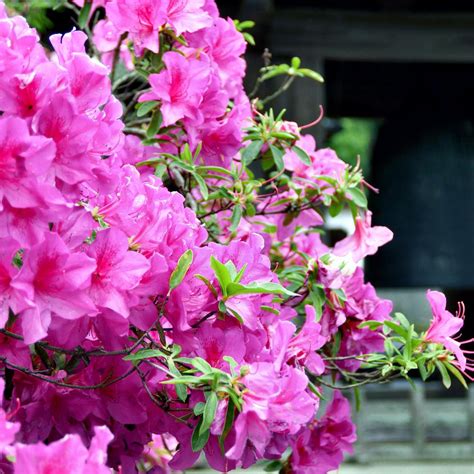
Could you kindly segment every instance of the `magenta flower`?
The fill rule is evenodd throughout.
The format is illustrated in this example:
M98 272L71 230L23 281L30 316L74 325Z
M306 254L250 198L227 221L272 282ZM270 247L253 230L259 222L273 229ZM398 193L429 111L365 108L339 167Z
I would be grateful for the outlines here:
M28 307L25 293L14 289L11 284L20 270L13 263L13 259L15 255L20 249L20 245L15 240L8 238L0 239L0 328L4 327L8 319L10 309L16 314Z
M169 52L164 55L163 60L167 69L158 74L150 74L149 81L152 87L152 92L145 93L140 98L140 102L155 100L159 100L162 102L161 111L163 115L163 124L167 126L176 123L179 119L187 118L195 121L200 119L199 107L203 100L203 96L209 84L210 78L210 73L208 65L205 62L194 59L183 57L180 53Z
M336 391L331 404L327 407L325 415L311 427L305 428L293 444L293 450L290 461L292 471L296 474L326 474L330 471L337 469L342 462L344 452L353 452L353 445L357 438L354 425L351 420L349 402L342 396L340 392Z
M356 226L354 234L336 243L334 250L334 254L338 256L343 256L350 255L355 262L362 260L366 256L375 254L379 247L384 245L393 239L393 232L387 228L382 226L371 227L372 212L367 211L364 219L360 217L356 217Z
M94 302L98 307L111 309L125 318L129 316L129 307L127 303L127 292L137 287L143 276L150 268L150 264L144 256L134 251L129 251L129 242L127 236L120 230L111 228L100 232L91 246L86 249L86 254L96 260L96 268L92 276L90 290L90 294Z
M7 413L6 414L2 407L3 401L3 395L5 387L5 381L0 377L0 455L5 453L9 451L9 447L14 443L16 433L20 430L20 424L8 421L9 417Z
M38 133L52 139L56 145L56 155L52 165L56 177L67 184L74 185L94 177L92 169L95 164L91 152L91 143L96 131L96 125L89 117L77 114L72 98L62 94L56 94L47 105L38 112L33 119L33 129Z
M236 29L235 25L231 19L216 18L212 25L193 34L187 35L191 47L204 52L209 56L216 69L224 89L233 96L238 95L246 69L246 65L245 61L241 56L245 53L246 47L246 43L241 33Z
M323 360L320 355L314 352L324 346L328 339L321 334L321 325L316 322L316 312L313 306L307 305L305 307L306 316L306 320L299 333L290 340L287 350L287 355L289 362L297 363L307 367L313 374L320 375L325 371L325 365Z
M98 50L101 54L101 62L110 68L112 67L114 58L114 51L120 40L120 32L110 20L101 20L96 23L93 32L93 36L94 42ZM120 57L127 69L132 70L134 69L133 58L126 41L122 41L120 48Z
M49 194L57 195L57 191L51 186L45 183L46 175L54 158L55 148L53 141L42 137L31 137L26 121L16 117L0 117L0 212L2 208L2 201L4 197L14 208L25 208L43 205Z
M274 364L264 362L252 364L249 374L244 377L242 381L246 387L243 408L235 423L235 443L226 453L227 458L236 460L246 458L261 459L273 435L278 434L296 434L314 415L317 402L306 390L308 380L305 374L299 370L286 366L279 374L274 370Z
M46 336L51 319L51 315L54 313L66 319L76 319L90 313L95 312L96 308L84 290L90 285L91 276L96 267L95 261L82 253L71 253L69 249L58 235L53 233L46 233L44 241L25 252L23 266L21 271L12 283L12 287L26 294L28 304L34 306L21 312L21 320L24 338L27 345L35 342Z
M467 360L465 353L468 353L462 350L461 346L472 341L470 340L461 342L452 337L459 333L464 324L463 313L462 315L463 305L461 305L461 313L455 316L446 309L446 297L442 292L428 290L427 293L427 298L432 310L433 318L427 331L424 336L425 341L441 344L449 351L453 353L457 360L457 364L462 372L474 370L472 362Z
M96 108L106 103L110 96L110 81L108 77L108 70L104 65L88 56L85 52L85 43L87 36L81 31L74 31L64 35L58 34L51 36L50 40L58 56L60 64L67 70L69 91L76 100L76 104L79 112L81 112Z
M15 446L15 454L16 460L14 466L16 474L58 474L67 472L69 474L110 474L112 470L105 466L107 446L113 437L107 427L96 427L95 436L92 440L89 451L83 444L79 435L69 435L48 445L41 443L25 445L20 443Z
M135 45L135 49L138 55L142 55L145 48L157 54L159 50L159 34L160 28L166 23L167 13L163 0L111 0L106 5L107 16L119 31L124 32L128 32Z
M178 36L185 32L191 33L206 27L211 26L212 20L210 16L203 8L206 0L164 0L167 21L175 31Z

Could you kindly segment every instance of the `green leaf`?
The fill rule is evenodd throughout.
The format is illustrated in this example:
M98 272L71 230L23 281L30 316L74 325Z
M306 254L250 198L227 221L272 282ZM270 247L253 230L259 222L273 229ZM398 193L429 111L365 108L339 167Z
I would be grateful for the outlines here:
M384 324L387 327L401 336L402 336L405 341L407 338L407 331L403 328L394 322L392 321L385 321Z
M187 400L187 388L180 384L176 384L175 386L176 394L177 394L179 399L183 402ZM174 362L170 357L167 362L168 362L168 367L171 373L180 380L182 377Z
M174 344L171 349L171 356L172 358L176 358L181 352L182 351L182 347L180 345L176 344Z
M308 165L311 165L311 159L307 152L303 149L297 146L293 146L292 149L292 151L294 151L302 162Z
M182 161L175 160L174 162L173 160L173 165L182 169L184 169L184 170L194 174L195 170L195 166L189 164Z
M297 139L297 136L291 133L285 132L280 132L272 132L271 135L272 137L277 138L281 140L294 141Z
M465 379L459 370L454 366L448 362L444 362L445 367L454 375L467 391L468 387Z
M428 377L428 374L423 362L422 361L418 361L417 363L418 369L420 373L421 377L423 381L426 381Z
M410 322L408 320L402 313L398 312L397 311L394 315L394 316L401 324L404 328L408 330L411 326Z
M214 172L223 174L231 176L233 176L232 172L224 168L216 166L200 166L196 169L199 171L208 172Z
M234 21L236 24L237 29L240 31L247 29L251 29L251 28L255 27L255 22L251 20L245 20L241 22L237 21L239 20L234 20Z
M382 325L383 327L383 322L377 321L365 321L358 325L358 328L362 329L363 328L368 328L373 331L379 329Z
M179 259L176 267L172 273L170 277L169 286L170 292L174 289L181 283L189 269L193 261L193 251L190 249L182 254Z
M226 308L226 310L232 314L239 322L239 323L243 325L244 323L244 321L242 317L238 312L231 308Z
M277 147L273 145L270 145L270 149L272 154L273 160L278 171L281 171L284 167L284 163L283 158L284 154L283 150L282 150Z
M253 46L257 45L256 44L255 40L253 36L247 32L243 32L242 34L247 43L248 43Z
M130 354L124 357L124 360L129 361L137 361L145 359L153 358L163 356L164 354L160 350L154 349L144 349L132 354Z
M209 377L201 376L202 377L197 377L182 375L178 372L175 377L177 378L165 380L159 383L166 385L197 385L206 382Z
M230 400L234 404L238 411L241 411L242 407L242 402L239 398L239 397L236 393L234 388L225 386L219 388L219 391L222 392L227 393L229 396Z
M435 364L439 371L442 377L442 381L444 386L448 389L450 388L451 384L451 379L445 365L438 360L435 360Z
M256 159L260 152L262 148L263 144L263 140L257 140L252 142L241 152L241 156L242 162L244 166L248 166Z
M342 201L333 200L330 207L329 208L329 213L331 217L335 217L340 214L344 207L344 202Z
M217 396L215 392L210 392L208 396L202 418L202 422L199 434L202 435L207 431L208 431L211 425L214 420L217 409L218 404L218 400Z
M281 75L288 74L288 72L290 68L290 66L286 64L282 64L278 65L272 66L265 68L263 68L263 71L268 71L263 74L262 75L260 79L261 81L265 81L274 77Z
M196 416L199 416L203 414L205 407L205 403L201 402L198 402L194 407L193 411Z
M269 312L278 316L280 313L280 311L278 309L265 305L260 306L261 310Z
M190 163L193 161L193 157L188 143L185 143L185 144L182 149L180 155L183 160Z
M192 359L192 365L197 369L204 374L208 374L212 372L213 368L207 361L200 357L196 357Z
M413 330L411 325L407 331L406 341L405 345L403 349L403 354L404 358L407 362L411 360L413 350L412 349L412 340Z
M241 205L235 205L232 212L231 218L231 222L230 231L233 232L237 229L240 223L243 214L243 210Z
M250 284L245 285L238 283L229 283L227 287L227 295L232 296L244 294L282 294L288 296L298 296L298 294L288 290L279 283L267 282L255 282Z
M304 76L314 80L321 83L324 83L324 79L323 76L315 71L305 68L300 68L302 69L298 69L298 72L302 74Z
M224 442L230 431L232 427L234 419L235 419L235 406L231 398L230 400L229 398L226 412L226 416L223 431L221 437L222 443Z
M318 286L312 286L310 293L310 297L313 307L315 308L317 320L321 318L323 312L323 308L326 301L326 295L324 289Z
M137 112L137 117L142 117L146 115L156 108L159 104L159 102L157 101L145 101L147 102L142 102L138 105Z
M194 276L204 282L207 287L215 297L219 296L218 295L217 291L211 282L204 276L200 274L199 274L194 275Z
M159 164L155 169L154 175L158 177L160 179L162 179L164 174L167 170L167 169L166 165L162 164Z
M233 357L229 356L224 356L223 359L225 361L228 363L231 370L232 373L238 366L238 364Z
M266 464L264 468L264 472L276 472L281 470L283 466L282 462L278 460L274 460L276 461L271 461Z
M368 201L363 191L362 191L358 188L351 188L347 190L347 193L355 204L359 207L365 209L367 208Z
M291 67L297 70L301 65L301 59L298 57L293 57L291 60Z
M156 136L160 129L162 122L162 115L160 110L155 110L147 130L146 133L147 138L153 138Z
M193 173L193 175L197 182L202 196L204 200L208 200L209 196L209 193L207 185L205 181L199 174L195 173Z
M229 271L225 265L218 260L213 256L211 256L210 261L210 265L213 270L220 285L224 296L228 295L227 294L227 287L230 282L231 284L231 277Z
M92 0L86 0L83 7L80 12L78 20L78 24L81 29L84 29L88 22L92 6Z
M236 276L234 280L235 283L239 283L243 276L248 265L247 263L243 265L243 266L240 270Z
M192 436L192 449L194 452L198 452L202 450L204 448L208 441L210 432L208 430L202 433L200 431L202 423L202 417L199 422L194 429Z

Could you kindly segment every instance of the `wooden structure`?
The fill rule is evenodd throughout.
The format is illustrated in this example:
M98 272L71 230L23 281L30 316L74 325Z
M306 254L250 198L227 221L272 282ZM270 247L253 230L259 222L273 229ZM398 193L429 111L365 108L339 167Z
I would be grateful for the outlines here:
M448 397L447 391L438 382L418 383L415 391L406 381L397 381L384 386L369 386L362 390L361 411L355 412L355 419L358 429L358 442L355 452L355 460L362 463L381 460L396 461L422 460L426 461L447 460L455 461L474 460L474 391L458 391Z

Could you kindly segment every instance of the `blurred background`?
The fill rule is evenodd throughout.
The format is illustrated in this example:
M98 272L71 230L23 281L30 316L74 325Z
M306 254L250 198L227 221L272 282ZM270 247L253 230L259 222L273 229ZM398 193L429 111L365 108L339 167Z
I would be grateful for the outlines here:
M306 125L318 117L320 104L324 109L324 119L319 126L310 129L320 147L330 146L348 163L355 164L359 158L369 183L381 191L369 194L369 208L373 210L375 225L387 225L395 234L394 240L365 262L366 275L382 296L394 300L395 310L406 314L421 329L426 328L431 317L425 298L426 289L438 289L446 292L451 312L455 312L458 300L466 302L467 316L463 339L474 338L474 1L372 0L244 0L240 2L220 1L223 12L242 20L253 19L257 25L253 32L257 45L249 50L249 88L263 62L262 51L267 48L274 63L287 62L294 56L300 56L304 67L315 69L325 77L322 87L304 78L271 104L277 109L287 108L286 118ZM418 385L415 391L404 381L366 389L362 392L362 409L356 413L359 440L355 455L340 473L474 473L474 390L469 395L460 385L447 392L439 381ZM351 217L342 215L329 225L335 241L351 230ZM277 81L268 87L267 94L278 87Z
M303 65L321 73L326 80L323 86L305 78L297 81L290 90L270 104L276 109L287 108L286 118L305 125L314 121L324 107L324 118L318 126L310 129L320 147L332 146L343 160L354 165L359 158L367 179L380 193L370 193L369 202L375 225L387 225L395 232L394 240L365 262L366 275L382 296L394 300L395 310L406 314L421 329L427 327L431 315L425 300L425 289L439 289L447 294L451 312L455 312L457 301L463 300L468 308L463 340L474 336L474 0L217 0L223 15L257 22L252 31L256 44L248 50L248 90L252 89L259 70L271 56L272 63L289 62L293 56L300 56ZM355 454L341 469L341 474L371 473L474 474L474 390L467 392L458 385L448 392L436 380L427 384L419 384L415 390L402 381L362 390L362 409L355 412L359 439ZM27 12L28 19L46 38L50 33L70 31L74 24L70 11L56 8L64 0L8 0L9 4ZM352 230L351 215L342 215L330 223L330 233L334 242ZM261 95L270 94L281 85L277 82L265 86Z

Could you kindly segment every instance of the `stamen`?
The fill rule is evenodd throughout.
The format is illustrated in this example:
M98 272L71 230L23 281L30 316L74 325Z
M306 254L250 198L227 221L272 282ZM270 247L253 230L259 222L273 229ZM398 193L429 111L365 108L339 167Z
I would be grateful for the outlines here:
M369 189L375 193L377 194L379 193L379 189L373 186L364 179L362 179L361 182L364 185Z
M321 121L324 117L324 110L322 105L319 106L320 110L320 114L318 118L314 121L308 124L304 125L300 127L300 130L302 130L313 127L314 126L321 122Z
M456 316L462 319L465 319L465 306L464 302L460 301L462 302L458 302L458 308L456 314Z

